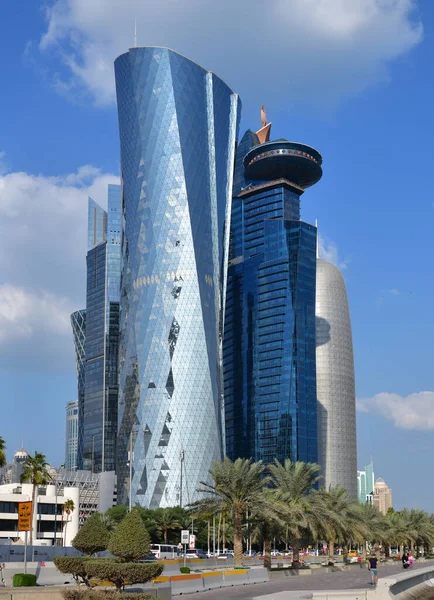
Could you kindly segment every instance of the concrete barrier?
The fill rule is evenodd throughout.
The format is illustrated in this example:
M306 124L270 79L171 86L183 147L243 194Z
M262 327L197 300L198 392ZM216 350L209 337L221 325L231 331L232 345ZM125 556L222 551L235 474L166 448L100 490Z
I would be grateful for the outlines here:
M170 576L169 579L171 586L173 595L179 595L203 591L203 582L201 574L185 574L179 575Z
M363 590L359 591L349 590L344 591L332 591L317 593L313 594L312 599L317 600L367 600L367 596L368 592Z
M216 570L218 571L208 571L202 573L203 585L204 589L207 590L219 588L223 587L224 585L223 571Z
M74 583L72 576L67 574L62 574L55 566L52 562L44 563L46 562L29 562L27 565L27 573L36 575L38 585L62 585L66 583ZM11 587L12 585L13 576L18 573L24 573L24 564L20 562L10 562L6 563L2 563L1 567L2 576L5 587Z
M224 585L227 586L241 585L245 585L249 583L248 576L248 569L228 569L223 571L223 575Z
M249 569L248 574L248 579L250 584L269 582L269 575L268 570L262 567L258 567L260 568L253 568Z

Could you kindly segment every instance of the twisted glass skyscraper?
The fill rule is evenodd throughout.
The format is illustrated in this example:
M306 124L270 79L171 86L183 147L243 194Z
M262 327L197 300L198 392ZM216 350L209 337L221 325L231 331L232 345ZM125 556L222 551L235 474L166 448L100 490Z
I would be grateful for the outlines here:
M318 460L317 437L317 410L315 356L315 308L316 228L300 220L300 197L306 188L317 182L322 174L320 154L311 147L283 139L268 141L270 126L264 123L260 132L247 131L238 147L235 172L224 337L224 382L227 455L232 459L244 457L271 463L274 459L313 462Z
M235 147L240 110L239 99L222 80L186 58L166 48L132 48L115 61L115 70L121 149L122 205L123 230L120 311L120 380L117 472L119 501L127 504L130 493L132 502L153 508L186 503L192 500L200 481L207 479L212 460L222 457L222 392L220 367L225 263L227 256ZM132 481L128 464L130 445L133 449Z

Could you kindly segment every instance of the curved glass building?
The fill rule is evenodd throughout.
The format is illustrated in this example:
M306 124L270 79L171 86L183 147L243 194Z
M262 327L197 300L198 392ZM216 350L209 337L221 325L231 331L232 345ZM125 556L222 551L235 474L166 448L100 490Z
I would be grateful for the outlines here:
M121 150L122 209L122 263L120 313L120 391L119 395L117 463L119 501L151 507L181 505L193 500L199 481L207 479L212 460L222 457L222 417L221 346L225 283L235 149L240 111L240 100L222 80L188 59L166 48L134 47L115 60L115 71ZM130 480L129 458L133 461Z
M322 176L322 159L320 154L310 146L281 139L269 141L270 124L263 123L263 130L246 132L238 147L234 183L224 338L224 368L226 451L231 459L243 457L271 463L274 459L317 462L317 413L315 351L315 311L316 227L300 220L300 197L308 187L316 183Z
M350 316L344 279L336 266L324 260L317 258L316 295L316 346L318 413L318 438L319 462L322 468L323 483L326 487L333 486L345 486L350 497L357 498L357 470L356 423L354 362Z
M77 466L83 462L83 430L84 408L85 380L85 370L86 356L85 352L86 318L86 309L81 309L71 314L70 320L72 328L74 345L76 357L78 404L78 426L77 455L76 460Z

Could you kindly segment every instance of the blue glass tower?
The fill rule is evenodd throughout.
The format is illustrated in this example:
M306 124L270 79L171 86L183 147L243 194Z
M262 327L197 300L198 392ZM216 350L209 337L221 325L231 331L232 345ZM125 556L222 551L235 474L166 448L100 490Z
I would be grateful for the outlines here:
M316 228L300 220L300 197L306 188L318 181L322 174L320 154L311 147L285 140L268 141L270 124L257 133L248 130L238 146L234 181L223 356L226 436L226 451L230 458L246 457L270 463L275 458L315 462L318 460L315 331Z
M84 403L85 381L85 343L86 321L86 310L82 309L74 312L70 317L73 334L74 345L76 357L78 400L78 424L77 455L75 461L77 467L83 455L83 423Z
M87 287L84 355L84 390L81 403L79 403L79 426L78 467L96 472L115 470L116 450L118 388L119 303L121 240L120 224L121 214L120 186L108 185L108 206L106 211L89 198L88 215Z
M121 149L123 241L120 310L120 370L118 452L118 499L127 504L131 488L131 502L153 508L187 503L192 500L201 480L206 480L212 461L222 457L222 388L221 355L225 263L227 256L235 148L240 110L239 99L222 80L186 58L166 48L132 48L115 61L115 70ZM130 444L133 448L133 476L129 478L128 456Z

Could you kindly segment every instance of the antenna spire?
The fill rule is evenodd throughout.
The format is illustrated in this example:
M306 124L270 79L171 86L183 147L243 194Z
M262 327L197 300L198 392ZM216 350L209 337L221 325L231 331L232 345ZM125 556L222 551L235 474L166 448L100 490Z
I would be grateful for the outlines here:
M134 47L137 47L137 25L136 18L135 16L134 23Z

